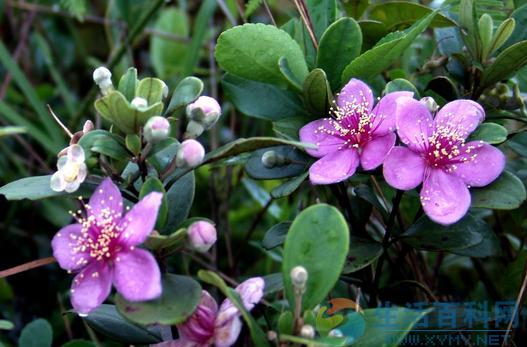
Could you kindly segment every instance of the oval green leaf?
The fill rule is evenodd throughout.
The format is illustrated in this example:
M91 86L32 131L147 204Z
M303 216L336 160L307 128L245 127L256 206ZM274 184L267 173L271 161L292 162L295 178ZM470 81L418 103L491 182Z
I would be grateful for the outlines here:
M471 189L472 203L472 207L506 210L510 210L518 208L526 199L526 190L522 181L516 176L509 171L505 171L494 182L487 186L482 188L475 188Z
M296 266L302 266L307 269L309 276L302 304L304 309L312 309L317 305L321 303L336 283L342 271L349 248L349 231L348 226L343 216L335 207L325 204L318 204L310 207L301 212L292 223L285 242L282 269L286 294L290 307L294 307L295 300L290 275L291 270Z

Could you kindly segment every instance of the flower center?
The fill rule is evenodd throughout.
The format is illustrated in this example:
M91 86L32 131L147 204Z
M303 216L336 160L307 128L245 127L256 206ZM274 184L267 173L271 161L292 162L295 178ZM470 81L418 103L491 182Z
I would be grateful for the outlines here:
M355 101L347 102L343 105L331 109L332 118L326 118L329 124L320 127L315 131L339 137L345 140L344 144L338 148L339 150L345 148L360 148L370 141L374 133L382 122L385 116L375 114L370 112L369 103L364 99L359 102Z
M72 253L83 253L88 254L91 259L96 261L107 260L112 260L121 249L119 245L118 239L124 229L119 226L121 218L118 214L107 207L102 210L97 218L92 215L85 217L80 216L80 210L74 215L82 226L80 236L75 237L72 235L74 243L72 246ZM80 262L88 264L88 259L81 259ZM90 206L86 204L86 209L89 210Z
M66 182L70 183L75 181L79 174L80 169L80 165L74 162L70 161L68 161L61 170L64 178Z
M478 154L473 151L478 146L466 144L463 136L451 126L445 125L437 125L432 135L428 137L428 145L425 152L425 159L430 166L445 169L448 173L456 170L459 164L474 161Z

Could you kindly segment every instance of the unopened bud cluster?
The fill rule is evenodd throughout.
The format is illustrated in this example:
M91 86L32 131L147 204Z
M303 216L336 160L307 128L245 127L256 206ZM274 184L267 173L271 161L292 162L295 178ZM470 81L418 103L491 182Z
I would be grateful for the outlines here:
M176 157L176 166L183 168L188 167L193 168L199 166L203 161L205 154L205 150L203 146L197 140L189 139L182 142L177 152Z
M203 253L208 251L217 240L217 233L216 229L214 225L206 221L199 221L191 224L187 230L187 233L190 245L197 251Z
M154 116L149 119L145 125L143 135L146 141L150 143L155 143L167 138L170 132L170 124L168 120L164 117L160 116Z

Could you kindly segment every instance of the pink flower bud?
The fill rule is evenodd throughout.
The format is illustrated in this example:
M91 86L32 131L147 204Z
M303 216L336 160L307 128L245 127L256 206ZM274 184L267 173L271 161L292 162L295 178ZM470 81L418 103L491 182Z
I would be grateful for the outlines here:
M203 146L197 141L193 139L189 139L182 142L176 156L176 165L179 167L189 167L193 168L197 166L202 163L205 154L205 150Z
M145 125L143 134L147 142L157 142L164 139L168 137L170 130L170 126L169 122L166 118L159 116L154 116L149 119Z
M216 241L217 239L217 234L216 229L214 225L206 221L198 221L190 225L187 231L188 236L191 244L194 249L200 252L207 252Z
M243 282L238 286L235 289L239 294L241 298L246 309L250 311L262 298L264 294L265 282L262 277L253 277Z
M215 124L219 117L221 113L221 108L217 101L214 98L206 96L200 96L195 102L188 105L186 110L188 118L202 124L206 130L210 128Z

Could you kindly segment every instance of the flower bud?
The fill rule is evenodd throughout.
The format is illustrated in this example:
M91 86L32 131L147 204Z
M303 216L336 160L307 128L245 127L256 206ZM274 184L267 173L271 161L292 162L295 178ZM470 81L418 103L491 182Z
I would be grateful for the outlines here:
M235 289L239 294L245 307L249 311L253 309L256 304L261 300L264 295L265 281L260 277L254 277L248 279L240 284Z
M91 120L87 120L84 124L83 126L82 133L85 134L93 130L94 129L94 125L92 121Z
M313 326L311 325L305 324L307 325L302 326L300 333L300 334L302 337L311 339L315 337L315 330Z
M329 336L339 338L344 337L344 335L341 330L337 329L335 329L331 330L328 334Z
M141 111L147 108L148 107L148 103L147 100L141 97L135 97L131 102L132 107L133 107L138 110Z
M217 101L214 98L206 96L200 96L195 102L188 105L186 111L188 118L202 124L205 129L210 129L217 121L221 113L221 108Z
M290 274L292 281L292 283L295 289L303 292L305 289L308 278L308 273L306 269L302 266L296 266L291 270Z
M203 253L208 251L217 240L217 233L216 229L214 225L206 221L199 221L191 224L187 230L188 237L193 249Z
M267 332L267 339L270 341L276 341L278 337L277 333L275 331L271 330L270 330L268 331Z
M435 101L432 97L422 97L419 102L426 106L431 113L435 113L439 108L438 104Z
M263 154L261 159L263 166L269 169L274 168L276 165L277 159L276 152L271 150L269 151L267 151Z
M102 94L104 95L108 94L109 91L113 89L113 85L111 79L112 74L111 73L106 67L100 67L96 69L95 69L93 73L93 78L94 82L98 85L100 89Z
M163 86L162 91L162 93L163 99L167 98L169 91L167 84L163 81L161 81Z
M150 143L154 143L162 140L168 137L170 130L170 125L169 121L165 118L161 116L154 116L149 119L145 125L143 133L145 140Z
M204 158L205 152L204 148L198 141L191 139L182 142L178 151L176 155L176 165L179 167L189 167L194 168L201 164Z

